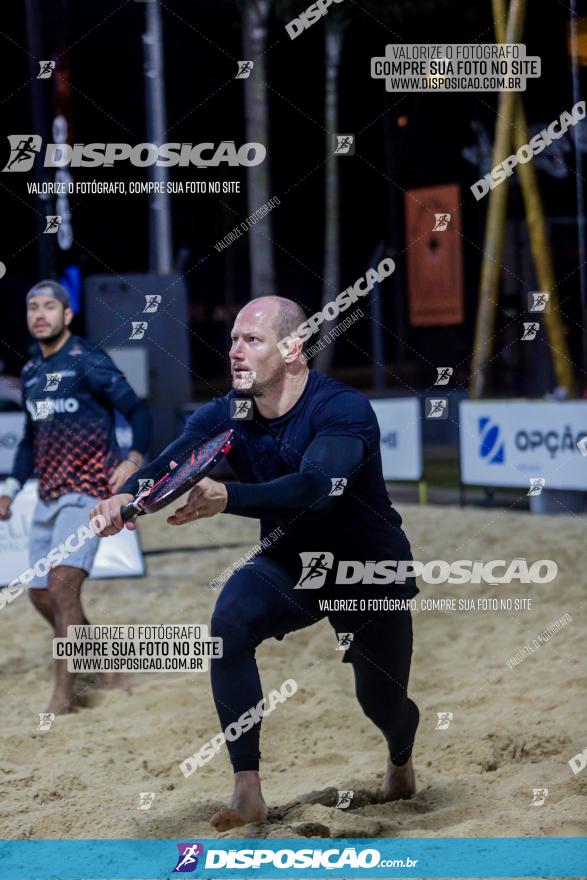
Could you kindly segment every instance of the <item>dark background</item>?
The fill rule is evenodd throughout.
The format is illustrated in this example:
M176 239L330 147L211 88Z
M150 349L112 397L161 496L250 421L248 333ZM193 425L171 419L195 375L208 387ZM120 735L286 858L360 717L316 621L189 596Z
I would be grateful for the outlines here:
M348 3L339 92L339 130L357 135L357 156L341 159L341 290L364 273L379 240L400 253L404 245L404 190L414 187L458 182L463 200L463 252L465 287L465 323L451 328L411 328L406 322L405 265L393 277L384 303L386 377L393 389L393 374L415 388L430 386L429 363L464 362L456 381L466 382L473 336L487 199L476 203L467 188L484 173L463 157L462 149L477 143L471 122L481 121L492 139L496 118L497 94L391 94L370 75L370 57L383 54L386 42L490 42L494 40L490 2ZM270 101L271 191L283 204L272 212L279 294L294 297L312 311L320 306L324 227L324 24L320 21L292 42L283 28L291 16L273 17L266 56ZM52 58L52 47L68 47L75 141L140 143L145 140L142 34L146 5L136 2L43 0L41 7L44 58ZM237 59L243 58L240 8L236 2L167 0L163 3L168 141L245 141L242 83L234 78ZM170 179L241 179L242 195L172 196L174 254L184 272L189 292L192 361L199 376L227 379L226 359L202 351L198 336L224 348L230 323L219 317L217 306L228 300L240 305L250 298L247 236L218 255L212 246L248 215L245 169L191 169L170 169ZM148 270L148 214L146 197L78 196L70 196L75 243L70 251L58 254L59 270L72 263L81 266L81 274L143 272ZM37 279L34 198L26 193L24 175L0 175L3 226L1 258L10 269L0 284L4 307L0 354L8 374L18 375L25 361L28 339L24 319L24 293ZM568 10L562 2L529 3L525 39L528 54L542 57L542 77L530 81L524 99L529 125L547 124L573 105L570 63L567 45ZM551 228L559 292L575 365L582 363L577 252L575 177L571 137L566 136L565 177L539 172L539 182ZM2 134L32 131L25 6L19 2L2 8ZM372 380L369 327L363 320L338 342L333 371L367 388ZM513 270L503 285L498 322L523 309L528 282L523 224L510 226L506 256ZM522 345L512 357L496 359L492 374L493 393L545 392L549 387L532 388L533 366L527 365ZM120 169L73 169L74 179L147 179L145 171L120 162ZM509 214L512 221L524 218L519 186L510 185ZM8 142L2 136L0 161L6 162ZM308 7L304 2L291 4L294 14ZM78 332L85 332L83 315L75 321ZM194 379L194 395L202 390Z

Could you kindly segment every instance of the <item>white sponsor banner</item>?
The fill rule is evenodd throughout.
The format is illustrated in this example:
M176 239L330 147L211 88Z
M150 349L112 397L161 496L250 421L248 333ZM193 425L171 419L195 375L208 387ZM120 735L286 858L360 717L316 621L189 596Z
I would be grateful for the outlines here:
M370 401L376 415L381 433L381 452L384 478L388 480L420 480L422 475L422 447L420 402L418 398L399 398L397 399L378 399Z
M587 490L587 459L581 455L576 444L583 437L587 436L587 401L461 401L459 410L461 479L464 484L527 487L531 478L544 478L544 489L562 489Z
M13 516L8 520L0 522L0 586L5 586L16 578L30 566L29 555L29 540L30 528L34 507L37 501L37 482L31 480L26 483L22 491L18 493L11 507ZM91 578L105 578L145 575L143 557L136 532L124 529L121 533L101 540L90 575ZM84 517L78 525L88 525Z
M11 472L14 458L18 444L23 436L24 430L24 415L19 412L10 412L8 413L0 413L0 474L7 474Z

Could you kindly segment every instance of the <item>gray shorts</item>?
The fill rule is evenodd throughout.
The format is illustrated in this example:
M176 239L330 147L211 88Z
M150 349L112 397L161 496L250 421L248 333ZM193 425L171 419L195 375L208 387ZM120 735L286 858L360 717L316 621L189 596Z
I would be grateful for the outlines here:
M29 566L34 569L34 576L29 585L31 589L48 588L48 571L58 565L72 566L90 573L99 542L99 537L88 535L89 519L89 512L100 500L88 495L69 493L54 501L46 502L38 500L32 517L29 547Z

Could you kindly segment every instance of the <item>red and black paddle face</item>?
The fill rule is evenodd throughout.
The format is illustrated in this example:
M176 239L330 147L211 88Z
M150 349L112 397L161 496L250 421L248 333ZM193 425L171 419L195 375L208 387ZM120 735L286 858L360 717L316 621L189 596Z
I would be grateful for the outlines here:
M232 447L234 440L234 430L230 429L205 442L193 450L189 457L180 465L164 474L150 489L122 508L121 512L123 521L127 521L138 515L153 513L163 508L188 491L209 473L217 463L226 456Z

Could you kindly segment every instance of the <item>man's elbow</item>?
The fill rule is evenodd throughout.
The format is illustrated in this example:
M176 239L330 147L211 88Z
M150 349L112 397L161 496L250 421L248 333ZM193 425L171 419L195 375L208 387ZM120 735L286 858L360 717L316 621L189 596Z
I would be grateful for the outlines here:
M332 487L332 480L329 478L317 473L310 474L312 482L312 501L308 506L307 515L313 518L317 518L331 513L337 501L337 496L331 495Z

